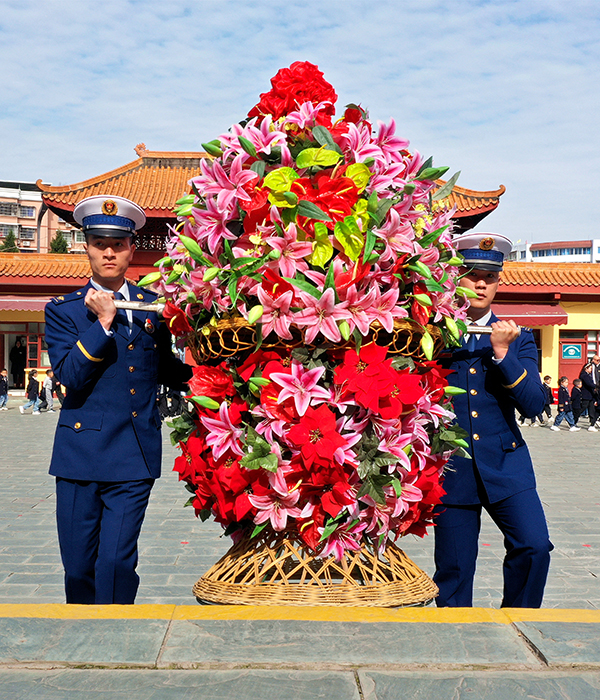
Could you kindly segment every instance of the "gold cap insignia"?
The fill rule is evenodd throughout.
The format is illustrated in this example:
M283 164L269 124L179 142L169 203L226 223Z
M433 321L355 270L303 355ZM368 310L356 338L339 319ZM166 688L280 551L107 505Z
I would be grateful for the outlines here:
M480 241L479 245L479 249L487 251L491 250L494 246L494 239L491 237L485 237Z
M105 215L112 216L116 215L118 212L118 206L114 200L108 199L103 202L102 207L102 211Z

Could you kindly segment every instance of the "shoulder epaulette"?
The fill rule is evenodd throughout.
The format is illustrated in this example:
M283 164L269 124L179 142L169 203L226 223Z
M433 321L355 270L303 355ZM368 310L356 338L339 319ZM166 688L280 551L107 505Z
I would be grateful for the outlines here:
M83 289L70 293L66 295L60 295L52 299L52 302L57 305L59 305L70 301L74 301L79 299L83 297L84 293Z

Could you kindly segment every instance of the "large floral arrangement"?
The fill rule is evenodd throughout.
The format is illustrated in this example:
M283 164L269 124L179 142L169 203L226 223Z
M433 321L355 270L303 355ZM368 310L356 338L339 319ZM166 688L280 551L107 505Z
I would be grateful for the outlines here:
M313 550L338 557L368 541L381 548L389 536L410 532L422 535L442 494L442 472L449 455L465 446L454 421L445 374L433 360L432 326L439 328L447 344L457 343L468 303L458 282L458 258L450 236L451 211L444 201L456 177L441 188L436 182L446 171L408 149L409 143L395 134L395 121L373 128L366 110L353 104L334 122L336 93L315 65L299 62L279 72L246 120L204 146L213 158L201 160L200 173L190 181L191 193L178 202L179 225L172 229L158 272L148 276L166 302L165 314L175 335L209 335L222 320L240 318L255 331L256 347L221 362L197 366L189 390L194 412L175 421L173 438L183 449L174 466L193 494L190 502L201 517L214 516L231 534L290 529ZM390 354L371 340L375 328L389 332L406 319L419 329L424 362ZM304 345L289 342L300 335Z

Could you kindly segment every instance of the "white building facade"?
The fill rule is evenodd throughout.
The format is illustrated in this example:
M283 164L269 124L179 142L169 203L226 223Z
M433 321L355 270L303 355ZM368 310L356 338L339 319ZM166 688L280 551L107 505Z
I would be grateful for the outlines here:
M558 241L542 243L515 243L508 259L517 262L530 262L589 263L600 262L600 239L592 239L590 240L568 241Z

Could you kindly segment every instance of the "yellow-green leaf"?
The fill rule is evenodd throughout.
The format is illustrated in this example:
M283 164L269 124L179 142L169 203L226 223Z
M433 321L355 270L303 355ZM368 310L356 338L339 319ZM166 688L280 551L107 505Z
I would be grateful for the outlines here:
M353 163L346 168L344 175L352 180L358 189L359 193L363 191L367 185L371 177L371 172L367 166L363 163Z
M296 163L299 168L306 168L315 166L328 167L336 164L343 156L338 152L321 147L322 148L309 148L305 149L299 153L296 159Z
M353 262L357 261L364 247L365 240L355 219L351 216L347 216L343 222L336 222L334 230L334 236L342 245L346 254Z
M295 170L289 167L283 167L272 171L265 176L263 183L264 186L274 192L285 192L289 191L291 183L299 177Z
M314 237L312 253L308 259L311 264L317 266L324 268L326 263L330 260L333 254L333 246L330 241L327 227L322 222L315 222L314 227L315 239Z

